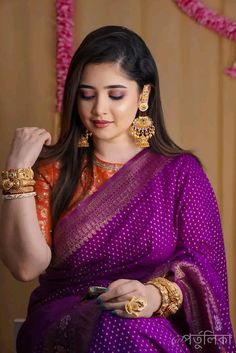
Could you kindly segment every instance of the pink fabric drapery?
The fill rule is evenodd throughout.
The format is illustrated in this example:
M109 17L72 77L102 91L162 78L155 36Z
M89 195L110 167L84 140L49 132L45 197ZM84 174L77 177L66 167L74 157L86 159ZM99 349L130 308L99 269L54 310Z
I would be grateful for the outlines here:
M56 72L57 80L56 103L56 111L61 112L62 105L62 101L64 86L65 81L68 68L72 57L73 49L73 0L56 0L56 38L57 42L56 47Z
M198 23L207 28L214 31L224 37L236 42L236 21L228 19L205 6L201 0L173 0L184 12ZM236 61L233 66L233 67L226 69L225 72L232 77L236 77Z
M57 38L56 57L57 86L56 95L56 111L61 113L62 104L63 90L67 72L73 51L73 0L56 0L56 34ZM205 6L201 0L173 0L183 11L197 22L207 28L212 30L221 35L231 40L236 42L236 21L228 19ZM224 71L231 77L236 77L236 61L233 67L228 68Z

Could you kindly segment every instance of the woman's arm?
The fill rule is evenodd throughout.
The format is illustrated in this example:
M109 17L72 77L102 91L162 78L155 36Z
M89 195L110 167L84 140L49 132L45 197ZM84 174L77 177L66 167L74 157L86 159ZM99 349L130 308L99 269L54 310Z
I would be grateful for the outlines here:
M24 281L29 281L35 278L47 268L51 260L51 251L40 229L37 217L35 198L32 196L27 198L8 200L3 200L1 213L0 224L1 233L0 240L0 256L4 263L12 273L16 279ZM14 138L6 165L6 170L22 168L33 166L44 144L50 144L51 140L50 134L43 129L33 128L22 128L16 130Z
M40 229L37 217L35 201L34 197L29 197L25 198L12 200L4 200L2 204L0 227L1 231L0 244L0 252L1 258L6 266L7 266L16 279L23 281L29 281L35 278L47 268L51 260L51 251Z

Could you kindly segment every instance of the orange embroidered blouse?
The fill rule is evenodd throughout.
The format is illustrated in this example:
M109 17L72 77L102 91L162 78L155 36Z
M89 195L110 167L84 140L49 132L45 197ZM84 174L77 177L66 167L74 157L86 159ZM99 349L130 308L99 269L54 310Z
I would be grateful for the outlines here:
M42 167L41 167L39 176L36 179L35 190L37 194L36 197L36 203L37 215L40 227L43 234L47 242L50 247L52 246L52 232L51 230L52 226L51 207L50 202L52 189L58 177L60 169L60 162L55 162ZM122 167L122 164L114 163L107 162L103 161L97 157L95 157L93 170L94 174L94 178L92 186L84 198L93 193L101 186ZM62 217L66 215L70 211L76 207L80 195L82 190L79 184L78 187L72 200L68 208L64 213ZM86 177L85 173L82 178Z

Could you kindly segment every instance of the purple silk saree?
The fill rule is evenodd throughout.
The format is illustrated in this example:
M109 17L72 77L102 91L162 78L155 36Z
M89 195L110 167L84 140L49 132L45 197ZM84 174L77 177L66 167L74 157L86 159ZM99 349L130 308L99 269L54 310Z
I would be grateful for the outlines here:
M88 197L66 216L58 222L54 234L53 260L46 273L40 276L40 286L32 293L27 318L19 333L17 343L17 353L106 353L116 352L137 353L152 352L167 353L200 352L213 353L224 352L231 353L236 352L228 309L227 278L223 240L217 204L212 188L205 174L193 156L186 154L174 157L165 157L146 149L141 152L124 165L121 169L93 194ZM181 287L184 297L183 307L177 313L168 319L157 317L128 319L111 315L110 311L102 311L96 307L95 300L81 301L90 285L106 286L118 279L135 279L144 283L154 276L162 276L167 275Z

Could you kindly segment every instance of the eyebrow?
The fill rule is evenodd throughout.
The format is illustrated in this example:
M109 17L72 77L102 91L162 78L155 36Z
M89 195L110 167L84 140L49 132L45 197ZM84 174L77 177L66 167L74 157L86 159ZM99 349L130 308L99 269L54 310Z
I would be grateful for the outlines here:
M105 89L118 88L127 88L126 86L122 85L109 85L104 87ZM84 88L93 89L97 89L93 86L85 84L81 84L80 86L79 84L79 88Z

